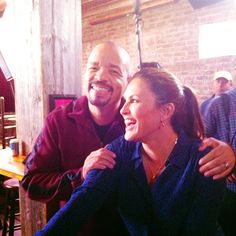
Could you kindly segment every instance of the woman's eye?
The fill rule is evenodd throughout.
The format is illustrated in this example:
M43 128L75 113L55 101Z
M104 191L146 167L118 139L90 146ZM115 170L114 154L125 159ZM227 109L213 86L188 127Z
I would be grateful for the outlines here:
M134 103L138 103L139 102L138 99L131 99L131 101L129 102Z

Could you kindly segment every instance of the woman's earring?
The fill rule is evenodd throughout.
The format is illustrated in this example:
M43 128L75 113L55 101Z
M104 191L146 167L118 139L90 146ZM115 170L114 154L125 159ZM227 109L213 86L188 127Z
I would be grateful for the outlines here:
M161 127L165 127L165 124L161 119L160 123L161 121Z

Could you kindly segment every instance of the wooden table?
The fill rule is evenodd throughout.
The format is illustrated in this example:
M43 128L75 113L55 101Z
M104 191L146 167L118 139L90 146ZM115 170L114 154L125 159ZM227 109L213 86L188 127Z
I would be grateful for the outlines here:
M31 200L26 196L24 191L21 185L19 187L20 206L21 220L21 236L31 236L38 230L42 228L42 226L46 224L47 220L47 205L36 201ZM13 157L11 149L8 147L5 149L0 149L0 174L10 178L16 178L20 181L22 180L24 173L24 166L23 161L25 158L25 156L21 156Z
M12 156L12 152L10 148L5 148L7 149L0 149L0 174L11 178L17 178L18 180L22 180L24 173L24 166L23 161L25 158L25 156L20 156L14 157Z

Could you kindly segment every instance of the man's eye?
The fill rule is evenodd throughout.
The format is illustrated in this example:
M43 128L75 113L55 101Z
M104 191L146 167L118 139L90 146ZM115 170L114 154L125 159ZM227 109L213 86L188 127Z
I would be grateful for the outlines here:
M89 67L89 70L92 71L97 71L99 69L96 67Z
M118 76L121 76L121 73L119 71L115 70L111 70L111 73Z

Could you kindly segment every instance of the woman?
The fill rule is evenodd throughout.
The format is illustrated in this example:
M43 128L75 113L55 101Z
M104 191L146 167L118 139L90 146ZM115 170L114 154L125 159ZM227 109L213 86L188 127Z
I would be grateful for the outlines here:
M189 88L180 86L173 75L162 69L148 67L137 72L129 84L124 95L125 103L121 111L125 121L126 129L125 136L119 138L109 145L108 149L116 154L116 164L113 170L96 170L90 171L84 183L74 191L69 201L48 223L37 235L74 235L83 224L89 219L111 194L116 194L119 212L130 234L135 236L144 235L215 235L219 209L225 189L225 180L219 180L215 181L200 174L198 170L199 159L207 153L198 151L203 135L203 128L198 109L198 105L195 97Z

